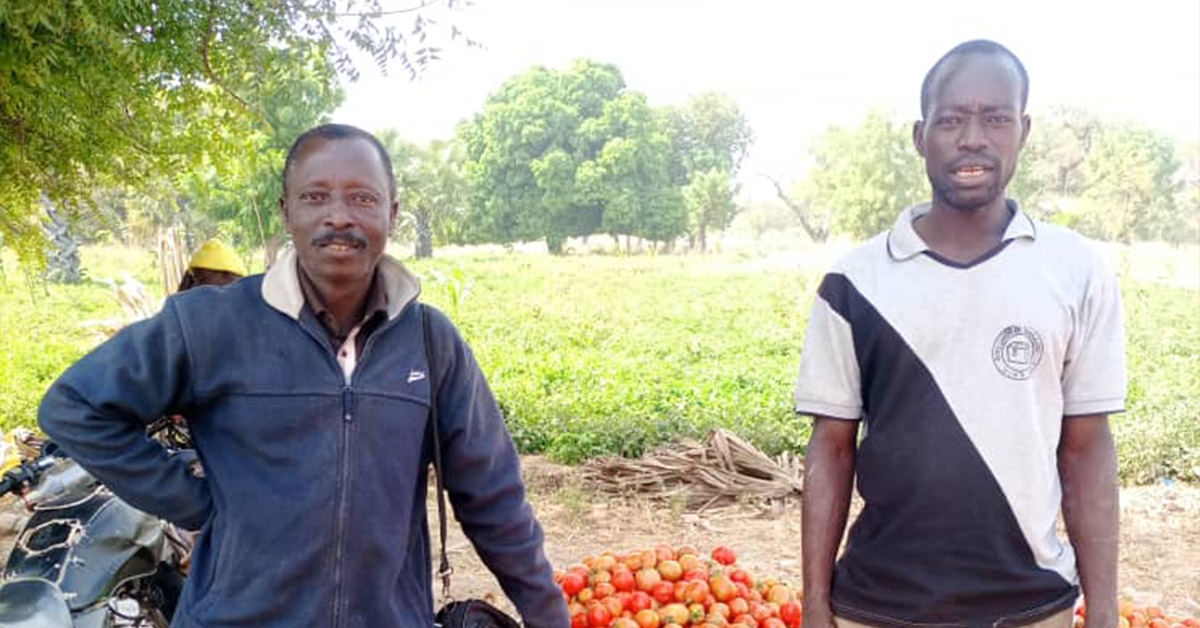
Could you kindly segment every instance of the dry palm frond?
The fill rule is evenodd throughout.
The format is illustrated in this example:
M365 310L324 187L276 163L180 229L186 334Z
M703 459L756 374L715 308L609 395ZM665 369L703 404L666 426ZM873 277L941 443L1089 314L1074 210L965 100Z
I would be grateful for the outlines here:
M597 459L584 465L584 478L602 492L668 500L682 499L688 509L699 510L728 505L742 498L770 501L784 500L800 496L802 490L803 462L801 458L788 454L772 459L747 442L724 430L713 430L702 443L687 441L660 449L641 459L609 458Z

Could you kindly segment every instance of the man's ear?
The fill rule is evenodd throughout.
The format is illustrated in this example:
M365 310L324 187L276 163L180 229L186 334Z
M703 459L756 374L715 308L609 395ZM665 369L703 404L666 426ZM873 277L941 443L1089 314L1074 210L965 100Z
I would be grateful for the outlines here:
M926 157L924 137L923 134L925 122L922 120L918 120L913 123L913 142L917 152L922 158Z
M1021 119L1023 128L1020 140L1019 149L1023 149L1025 145L1031 129L1031 117L1027 114L1022 114Z
M399 204L397 200L392 200L389 210L389 232L395 229L398 216L398 210Z

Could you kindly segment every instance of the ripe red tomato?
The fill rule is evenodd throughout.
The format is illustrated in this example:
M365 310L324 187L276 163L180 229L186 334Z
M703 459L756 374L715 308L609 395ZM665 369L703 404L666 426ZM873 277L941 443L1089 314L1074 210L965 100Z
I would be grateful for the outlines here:
M800 604L794 601L790 601L780 606L779 614L784 623L793 628L797 628L801 625L802 617L802 608Z
M651 609L653 605L653 598L648 594L642 591L637 591L632 594L628 608L631 611L635 614L643 610Z
M725 546L719 546L713 550L712 556L715 561L726 566L733 565L736 561L736 555L733 550Z
M567 595L574 596L578 594L586 585L586 579L577 573L571 572L563 576L561 585L563 590Z
M762 622L762 628L786 628L785 623L780 619L776 617L771 617Z
M594 598L597 599L604 599L613 595L616 593L615 587L609 582L604 582L595 585L593 588Z
M602 604L598 603L590 606L587 613L588 624L590 628L608 628L613 620L612 614L608 608Z
M753 588L755 585L754 580L751 574L745 570L741 569L735 569L730 572L730 579L734 582L743 584L748 588Z
M708 581L708 571L701 568L696 569L688 570L683 575L683 580L688 581Z
M675 588L673 584L669 582L660 582L653 590L651 596L660 604L668 604L676 601L674 593Z
M627 569L618 568L612 573L611 582L617 591L633 591L636 587L636 581L633 572Z

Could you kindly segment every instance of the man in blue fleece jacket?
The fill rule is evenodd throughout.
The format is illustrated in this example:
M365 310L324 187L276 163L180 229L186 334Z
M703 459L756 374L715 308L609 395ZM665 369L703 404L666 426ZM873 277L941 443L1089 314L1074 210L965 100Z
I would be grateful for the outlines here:
M383 252L397 213L395 181L388 154L375 137L355 127L325 124L298 137L287 157L280 209L295 246L265 274L248 277L226 288L201 288L171 297L157 316L129 327L72 366L48 391L39 411L39 424L64 450L130 504L188 529L200 529L190 574L172 625L181 628L287 627L379 628L432 627L431 561L425 497L432 443L429 431L430 404L436 402L446 485L459 522L529 628L566 628L570 620L543 550L543 533L525 497L518 458L493 397L468 347L445 316L416 302L419 284L408 270ZM207 475L199 479L143 434L145 424L166 413L187 415ZM427 364L422 328L423 316L430 316L434 365Z

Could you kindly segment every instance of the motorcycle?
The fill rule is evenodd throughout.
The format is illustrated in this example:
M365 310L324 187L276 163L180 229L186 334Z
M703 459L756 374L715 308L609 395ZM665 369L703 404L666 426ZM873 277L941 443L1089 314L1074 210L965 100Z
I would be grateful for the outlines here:
M32 513L17 538L6 565L0 587L0 628L168 628L185 579L183 563L191 544L171 524L129 506L47 440L38 456L7 472L0 481L0 495L19 495ZM167 439L178 442L177 432L167 430ZM189 450L175 450L175 455L195 455ZM165 428L152 426L151 431L163 432Z

